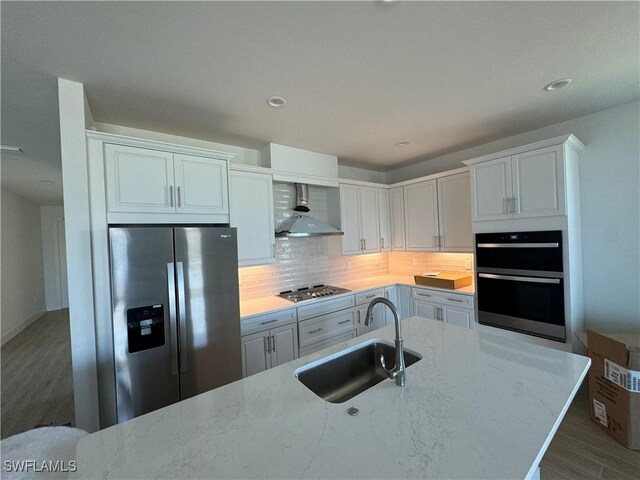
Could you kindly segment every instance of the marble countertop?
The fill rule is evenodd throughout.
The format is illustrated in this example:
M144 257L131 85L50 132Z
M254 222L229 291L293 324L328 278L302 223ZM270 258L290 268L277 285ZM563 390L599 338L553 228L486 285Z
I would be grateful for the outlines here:
M88 436L79 441L76 456L78 468L74 478L371 478L479 478L504 479L527 478L533 474L589 366L589 358L416 317L402 321L406 347L424 356L407 370L407 387L401 388L388 379L342 404L327 403L294 378L296 368L372 338L394 339L393 327L387 327ZM361 410L354 418L345 412L352 405Z
M431 287L427 287L415 284L413 275L399 275L389 274L381 276L362 279L345 282L335 285L336 286L351 290L351 294L364 290L389 286L398 285L423 288L427 288L448 293L457 293L469 295L475 295L475 289L473 284L468 286L457 289L450 289ZM240 301L240 314L242 318L266 313L309 304L309 302L297 304L274 295L248 300ZM330 296L317 300L322 301L331 298L336 298L340 295Z

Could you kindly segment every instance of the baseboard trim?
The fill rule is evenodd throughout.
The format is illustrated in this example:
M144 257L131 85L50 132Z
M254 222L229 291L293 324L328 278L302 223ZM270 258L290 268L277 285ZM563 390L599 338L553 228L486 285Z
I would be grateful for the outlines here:
M21 332L30 325L36 321L43 316L47 310L43 309L32 315L22 322L11 329L3 335L0 336L0 345L3 345L9 341Z

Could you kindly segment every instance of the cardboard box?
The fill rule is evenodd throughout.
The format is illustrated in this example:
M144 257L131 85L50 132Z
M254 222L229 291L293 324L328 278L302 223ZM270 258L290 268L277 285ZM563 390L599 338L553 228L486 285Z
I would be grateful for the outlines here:
M630 449L640 450L640 334L601 334L587 330L587 347L592 363L589 373L589 407L591 420L605 430L615 439Z
M436 275L414 275L415 284L433 287L455 289L470 285L472 281L471 275L466 274L439 273Z

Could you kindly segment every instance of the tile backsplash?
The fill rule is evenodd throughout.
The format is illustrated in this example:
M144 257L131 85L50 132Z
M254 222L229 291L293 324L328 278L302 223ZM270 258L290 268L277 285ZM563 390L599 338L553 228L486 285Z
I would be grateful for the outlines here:
M352 280L385 275L389 273L402 274L422 273L429 270L450 271L465 271L465 264L469 259L473 270L473 254L397 252L350 256L341 256L341 237L323 237L295 238L276 238L276 264L239 268L240 290L240 300L247 300L277 294L282 291L321 283L337 285ZM295 204L295 189L293 184L274 183L275 224L278 225L292 215ZM309 204L312 216L326 223L328 216L328 188L309 186Z

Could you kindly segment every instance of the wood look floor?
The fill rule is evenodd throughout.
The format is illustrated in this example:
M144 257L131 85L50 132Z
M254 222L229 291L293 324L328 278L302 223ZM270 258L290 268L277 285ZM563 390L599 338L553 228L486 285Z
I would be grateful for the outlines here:
M2 438L34 427L39 424L52 424L57 425L74 421L68 309L48 313L2 347L2 374L1 389L2 411ZM589 479L640 479L640 451L632 451L619 444L589 419L587 387L585 382L580 389L540 464L541 480Z
M68 309L47 313L1 347L1 439L44 424L62 425L69 423L73 424L74 416L69 320Z

